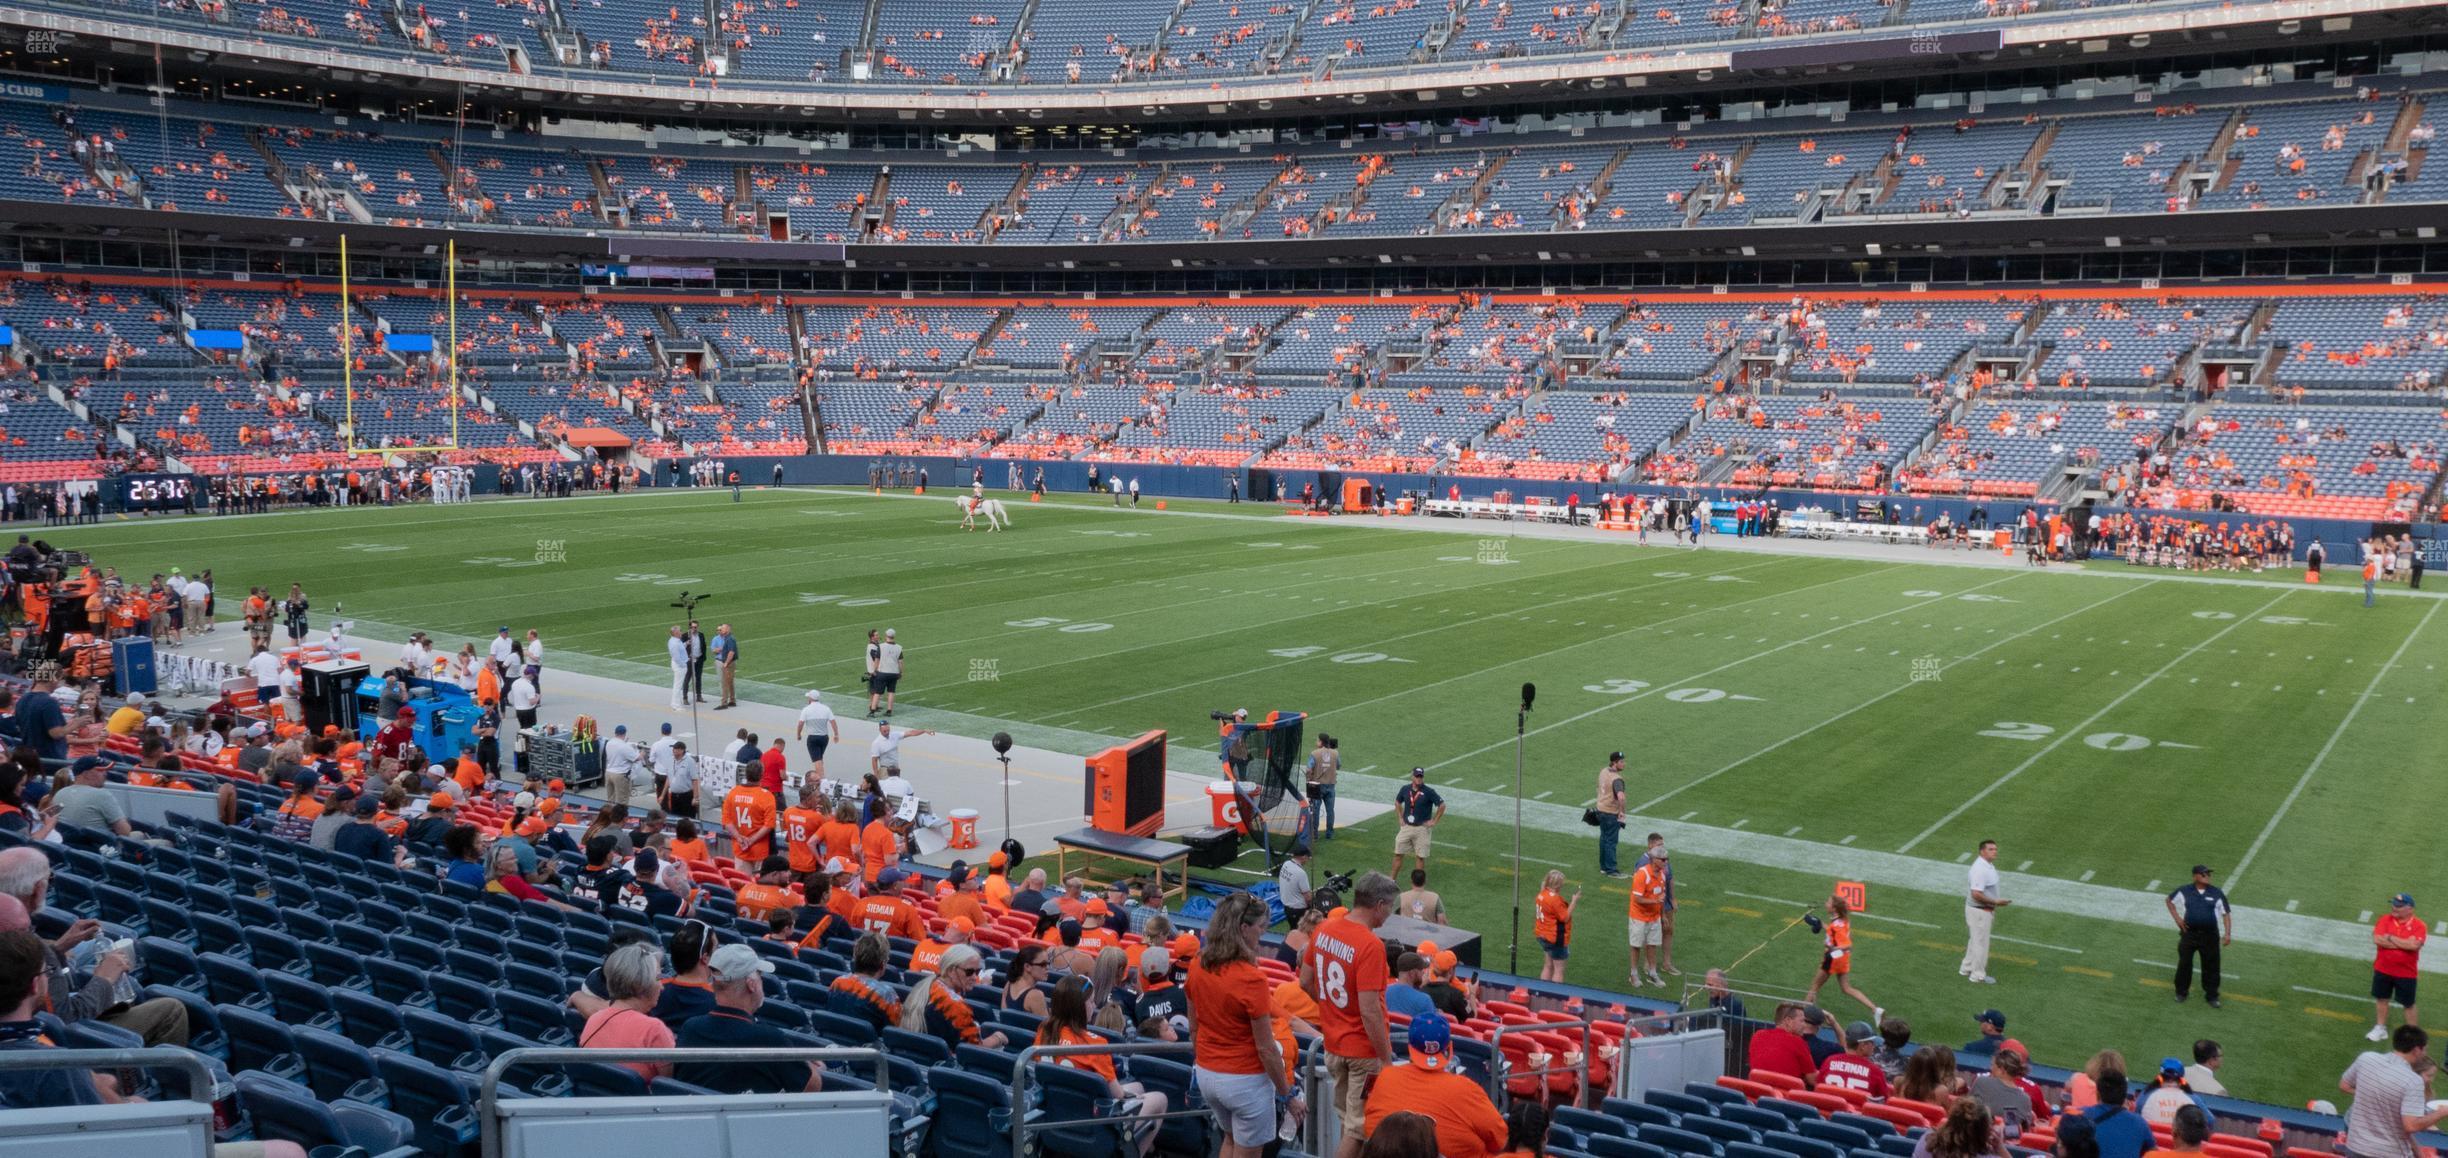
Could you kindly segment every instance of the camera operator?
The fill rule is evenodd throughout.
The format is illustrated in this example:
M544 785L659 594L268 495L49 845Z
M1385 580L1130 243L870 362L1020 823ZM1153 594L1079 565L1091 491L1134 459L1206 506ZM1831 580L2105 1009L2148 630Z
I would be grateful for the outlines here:
M1311 884L1307 868L1313 850L1305 843L1296 843L1279 869L1278 884L1280 901L1284 908L1287 927L1297 928L1311 901Z

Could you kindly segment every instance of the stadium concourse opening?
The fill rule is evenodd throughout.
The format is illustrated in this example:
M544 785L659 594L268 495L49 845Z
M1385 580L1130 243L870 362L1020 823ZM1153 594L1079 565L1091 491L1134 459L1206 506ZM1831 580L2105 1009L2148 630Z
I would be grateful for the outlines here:
M450 1155L735 1148L929 1156L1996 1158L2411 1158L2440 1144L2419 1005L2442 809L2419 756L2447 741L2435 655L2448 336L2438 7L2408 0L1631 4L1103 5L1074 0L723 4L154 6L42 0L0 15L1 128L0 505L0 614L0 1157L152 1149Z

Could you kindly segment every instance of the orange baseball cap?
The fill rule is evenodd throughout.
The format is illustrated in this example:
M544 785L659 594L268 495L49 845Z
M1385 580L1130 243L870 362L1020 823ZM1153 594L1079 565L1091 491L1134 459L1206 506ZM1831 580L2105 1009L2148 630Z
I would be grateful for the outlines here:
M1187 961L1196 956L1200 948L1198 936L1193 932L1183 931L1175 936L1169 947L1172 954L1177 960Z
M436 792L428 799L428 810L444 810L456 808L456 799L449 793Z
M1003 851L995 851L988 859L988 865L990 869L1001 869L1008 866L1008 856Z
M1421 956L1433 959L1440 950L1433 940L1425 940L1417 945L1416 950Z
M529 837L538 836L550 830L553 826L550 821L540 815L531 816L518 827L517 834L523 837Z
M965 916L955 916L949 923L950 928L965 935L975 932L975 924L973 920Z
M1102 897L1092 897L1085 902L1085 913L1102 916L1110 914L1110 907Z
M566 788L565 780L556 778L549 781L548 788L553 791L564 791Z
M540 814L549 814L557 812L562 808L562 802L556 798L547 798L538 802L535 810Z
M1442 977L1451 977L1458 965L1458 957L1453 951L1440 951L1433 955L1431 969L1434 975Z

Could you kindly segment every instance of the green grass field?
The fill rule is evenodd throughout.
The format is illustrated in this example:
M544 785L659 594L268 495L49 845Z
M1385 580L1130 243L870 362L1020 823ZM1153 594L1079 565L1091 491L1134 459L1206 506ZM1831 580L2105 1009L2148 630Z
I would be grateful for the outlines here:
M1015 507L1011 533L961 534L950 503L834 491L766 491L735 506L723 492L126 523L53 536L129 571L214 567L226 605L248 584L305 584L320 628L336 599L365 632L485 637L500 623L539 628L557 665L660 684L667 605L680 590L716 593L704 616L737 626L752 698L783 705L809 686L851 692L866 629L892 625L910 650L902 719L1074 752L1158 726L1175 735L1174 767L1198 769L1214 709L1299 710L1342 739L1349 798L1389 800L1397 774L1423 764L1452 803L1434 870L1458 924L1486 932L1491 966L1506 960L1517 687L1537 681L1524 787L1526 892L1552 864L1588 887L1570 977L1587 985L1622 985L1624 889L1596 874L1594 833L1577 820L1608 750L1625 749L1636 810L1625 865L1649 826L1671 833L1682 901L1675 960L1688 974L1744 956L1840 878L1870 882L1856 980L1928 1041L1968 1041L1972 1012L1994 1004L2044 1063L2071 1065L2105 1045L2144 1065L2210 1035L2226 1044L2231 1090L2280 1102L2330 1095L2369 1018L2364 921L2400 889L2439 907L2423 841L2448 815L2420 769L2443 737L2435 599L2392 595L2367 611L2350 583L2210 582L2117 569L2032 571L1685 548L1386 529L1206 503L1127 512L1072 499ZM2169 1000L2174 935L2155 896L2209 862L2240 906L2225 1010ZM1962 864L1980 838L1999 838L2014 907L1999 921L1994 988L1958 979ZM1747 959L1737 977L1759 987L1807 984L1818 950L1798 928ZM1320 846L1322 868L1385 868L1392 830L1379 819ZM1831 991L1839 1017L1864 1012Z

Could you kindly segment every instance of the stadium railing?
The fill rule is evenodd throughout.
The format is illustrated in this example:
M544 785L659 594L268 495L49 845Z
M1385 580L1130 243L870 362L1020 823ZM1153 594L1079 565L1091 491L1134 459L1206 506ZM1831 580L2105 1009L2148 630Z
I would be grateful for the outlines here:
M812 1137L826 1137L828 1152L880 1155L891 1153L892 1103L886 1054L875 1047L666 1048L662 1049L539 1048L508 1050L492 1058L481 1079L479 1091L481 1154L556 1158L594 1153L689 1153L702 1145L711 1126L727 1139L734 1152L784 1152L799 1149ZM763 1095L521 1098L503 1096L504 1075L516 1068L587 1062L753 1063L848 1061L873 1064L873 1089Z
M107 1114L97 1114L92 1107L71 1106L0 1111L0 1158L119 1158L130 1153L199 1158L210 1155L215 1133L214 1101L223 1085L200 1055L179 1047L128 1049L59 1049L0 1052L0 1073L61 1069L114 1070L168 1068L182 1072L186 1082L184 1098L119 1105Z

